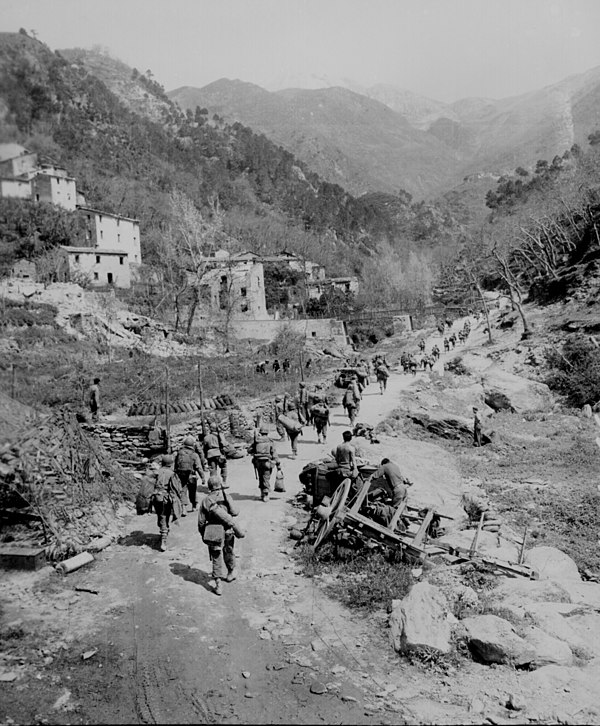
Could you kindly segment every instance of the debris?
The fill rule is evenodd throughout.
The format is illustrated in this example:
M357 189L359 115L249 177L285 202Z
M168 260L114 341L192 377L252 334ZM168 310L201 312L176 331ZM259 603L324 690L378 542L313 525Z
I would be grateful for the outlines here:
M99 595L99 591L94 589L82 586L77 586L73 589L78 592L85 592L97 595L98 593Z
M98 651L98 649L94 649L86 651L82 654L82 658L83 660L87 660L94 656Z
M63 574L67 574L73 572L90 563L95 559L89 552L83 552L57 564L56 569Z
M243 678L247 679L250 678L251 673L247 671L243 671L242 674Z
M357 698L353 697L354 696L342 695L341 698L342 701L347 702L357 702Z
M317 695L321 695L327 692L327 688L322 682L314 681L310 687L310 692Z

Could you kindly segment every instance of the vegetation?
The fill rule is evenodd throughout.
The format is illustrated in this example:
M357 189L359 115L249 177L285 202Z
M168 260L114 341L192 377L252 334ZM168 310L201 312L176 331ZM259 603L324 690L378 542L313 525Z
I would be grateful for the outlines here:
M332 596L348 607L366 611L387 609L393 599L402 599L408 592L412 584L411 568L401 563L395 563L379 549L362 548L357 551L344 547L339 547L337 553L335 545L326 543L316 555L310 546L301 547L298 555L307 576L324 579L326 583L325 589Z
M552 348L546 352L546 362L550 370L545 381L553 389L564 396L568 404L579 408L586 404L593 405L600 401L600 349L588 338L578 336L568 339L561 352Z

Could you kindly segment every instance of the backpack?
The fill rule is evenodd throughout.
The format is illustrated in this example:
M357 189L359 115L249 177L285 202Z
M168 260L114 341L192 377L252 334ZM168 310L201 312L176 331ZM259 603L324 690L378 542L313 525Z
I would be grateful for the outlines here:
M271 442L268 440L257 440L254 445L254 457L258 460L269 460L271 457L270 452L271 446Z
M328 409L322 404L315 404L312 409L312 418L320 421L324 421L327 420L328 414Z
M143 515L152 512L152 497L154 489L154 481L150 478L147 477L142 480L137 494L135 503L136 507L136 511L138 515Z
M175 461L175 470L184 471L193 471L195 467L195 452L191 449L187 447L181 447L177 453Z
M356 400L354 392L351 388L348 388L344 396L343 403L344 406L356 406Z

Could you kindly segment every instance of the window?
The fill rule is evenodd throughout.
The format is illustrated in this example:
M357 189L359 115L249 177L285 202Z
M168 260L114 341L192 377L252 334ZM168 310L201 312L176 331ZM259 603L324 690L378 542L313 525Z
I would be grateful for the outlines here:
M101 224L102 220L102 215L99 215L98 218L98 220Z
M107 280L108 284L112 284L113 282L113 275L110 271L108 274L107 272Z
M311 334L313 338L316 338L316 331L312 331Z
M119 244L121 241L121 235L119 234L117 234L117 240Z
M96 264L100 264L101 260L101 259L100 255L96 255Z
M242 287L240 290L240 293L242 297L246 297L247 295L247 289L246 287Z
M80 255L78 254L74 256L76 257L74 258L76 263L79 263L80 261Z
M99 273L97 272L92 273L94 274L94 280L99 280Z
M119 259L119 264L122 265L124 264L124 257L120 256Z
M246 312L248 312L248 308L249 309L247 304L242 304L241 307L241 311L245 313Z
M101 229L100 234L100 238L103 239L103 232Z

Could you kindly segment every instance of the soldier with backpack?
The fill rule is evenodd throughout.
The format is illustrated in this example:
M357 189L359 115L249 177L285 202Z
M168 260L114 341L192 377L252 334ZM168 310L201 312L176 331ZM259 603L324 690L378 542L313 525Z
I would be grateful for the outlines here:
M157 516L157 522L160 533L160 551L165 551L167 539L169 532L169 524L171 517L175 522L182 514L181 496L182 492L181 483L177 475L173 470L174 458L171 454L164 454L161 460L162 465L157 474L152 497L154 506Z
M380 389L380 393L382 396L385 390L386 390L388 377L389 377L389 370L382 360L376 368L376 378L379 384Z
M224 450L224 441L217 424L213 422L210 425L210 432L204 436L203 448L208 467L211 474L216 473L219 468L224 483L227 479L227 461Z
M252 456L252 460L255 471L258 478L258 484L261 495L261 501L268 501L270 492L270 481L274 464L278 470L282 468L273 442L269 436L269 432L266 425L261 425L258 432L248 450Z
M191 506L191 511L197 510L197 478L198 474L203 480L203 469L206 468L206 462L201 459L196 450L195 445L195 440L193 436L186 436L181 447L178 451L175 458L175 471L181 482L183 495L182 496L182 516L186 516L186 508L188 501Z
M326 442L328 427L330 423L330 411L326 401L319 396L314 396L313 399L314 403L311 409L311 419L316 431L318 439L318 443Z
M342 404L345 409L349 419L351 426L353 426L358 412L358 401L355 395L355 387L349 386L346 390L342 402Z

